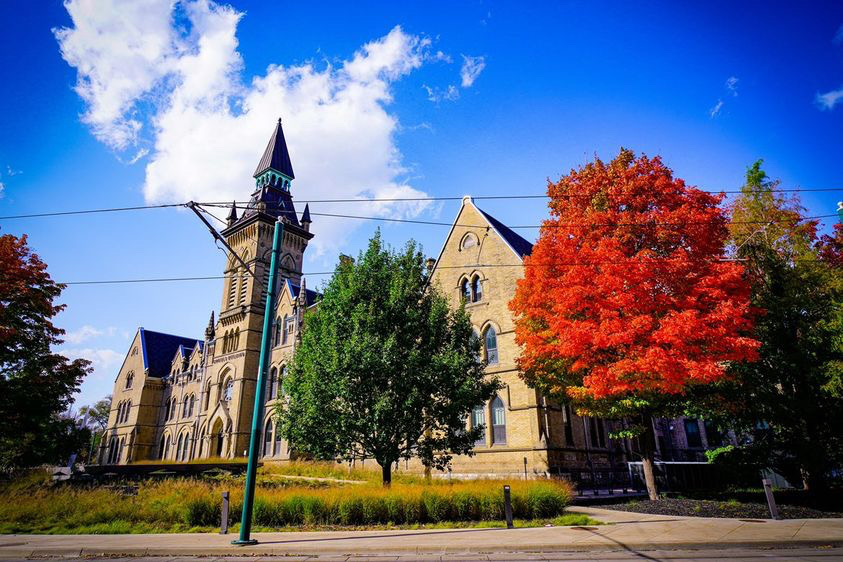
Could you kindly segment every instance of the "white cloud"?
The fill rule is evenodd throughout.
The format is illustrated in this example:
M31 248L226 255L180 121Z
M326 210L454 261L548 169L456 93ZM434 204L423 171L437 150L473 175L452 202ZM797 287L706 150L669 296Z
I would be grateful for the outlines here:
M146 166L144 193L148 202L243 200L253 191L252 173L278 117L282 117L297 180L293 185L294 198L417 197L426 195L410 186L394 136L400 127L397 117L387 111L393 83L430 60L430 39L405 33L400 27L362 46L350 59L320 67L310 62L293 66L273 65L244 85L239 76L243 66L235 30L243 14L208 0L143 2L67 0L74 27L55 31L64 59L78 70L77 90L88 105L83 119L103 143L123 150L139 142L141 130L148 131L151 147ZM340 244L350 223L316 216L314 245L318 251ZM377 213L392 216L418 215L426 205L372 204L355 207L355 214ZM331 212L330 206L311 206L311 210Z
M3 182L0 182L0 199L2 199L4 197L5 185Z
M69 331L65 334L64 339L67 342L75 345L99 336L104 335L103 331L89 325L85 325L77 330Z
M20 170L17 170L13 169L10 165L7 165L7 176L12 177L24 173Z
M425 84L421 87L427 92L428 100L435 103L438 103L442 101L454 101L458 99L460 95L459 91L455 85L450 85L444 90L429 86Z
M834 45L839 45L843 44L843 24L841 24L836 33L835 36L832 41Z
M834 108L837 103L843 101L843 88L830 91L823 94L817 94L815 100L816 104L823 110L830 110Z
M473 56L462 55L463 63L460 74L462 80L461 84L463 88L467 88L471 87L477 78L484 69L486 65L484 56L471 57Z
M724 105L724 103L722 100L718 100L718 101L709 111L710 118L714 118L718 116L722 109Z
M94 372L88 378L105 379L113 379L116 374L116 369L123 361L124 355L114 350L105 348L66 348L55 351L71 360L82 358L91 361Z
M731 76L726 80L725 85L727 89L732 95L736 97L738 95L737 91L737 87L739 80L736 76Z

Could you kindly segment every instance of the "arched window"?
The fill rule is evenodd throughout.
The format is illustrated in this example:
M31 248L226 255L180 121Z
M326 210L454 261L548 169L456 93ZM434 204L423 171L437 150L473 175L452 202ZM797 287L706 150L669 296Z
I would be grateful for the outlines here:
M485 406L482 404L473 407L471 414L471 429L483 427L483 431L482 433L475 442L475 446L485 446L486 442L485 431Z
M270 371L269 381L269 387L267 395L267 400L272 400L277 397L278 385L278 373L277 368L273 367Z
M115 464L115 459L117 448L117 444L118 442L116 437L112 437L109 443L109 448L108 452L107 459L108 464Z
M275 456L281 456L283 451L282 446L282 438L280 429L276 424L275 431L275 445L274 452Z
M289 316L285 315L283 321L283 325L282 330L283 328L282 337L282 344L286 344L288 341L289 332L288 331L288 317Z
M240 339L240 331L239 327L234 331L233 336L232 347L232 351L236 351L239 347Z
M472 302L477 302L482 300L482 296L483 290L482 281L478 275L475 275L472 279L471 286L472 298Z
M241 267L239 275L239 305L245 305L246 303L248 292L248 278L244 270Z
M168 399L166 403L165 409L164 420L167 421L170 419L170 415L171 401Z
M134 373L130 371L127 375L126 379L125 388L126 389L131 389L133 384Z
M284 388L287 376L287 367L282 365L279 375L279 381L278 385L279 393L282 396L286 394Z
M185 462L189 460L190 450L190 433L188 432L184 434L184 440L181 461Z
M197 444L197 448L195 457L200 458L202 457L205 438L205 431L204 427L201 431L199 440Z
M171 445L172 445L170 436L168 435L167 434L166 441L164 450L164 454L162 458L167 459L168 459L170 455Z
M496 396L491 405L493 436L493 444L505 444L507 439L506 434L506 417L504 404L500 397Z
M496 334L495 328L491 326L486 330L485 337L485 359L488 364L498 364L498 354Z
M182 409L182 418L187 418L189 415L189 397L185 397Z
M170 409L171 419L175 419L178 411L178 401L176 397L172 398L172 404Z
M227 402L231 401L233 397L234 385L234 381L230 378L226 381L223 396L223 400Z
M176 450L176 459L174 460L180 461L182 456L182 452L184 435L182 434L183 435L179 435Z
M228 272L229 278L229 287L227 303L227 308L230 309L234 307L236 303L237 285L237 281L236 272L232 270Z
M291 336L292 336L295 331L295 316L289 316L286 320L285 325L286 323L286 331L290 337Z
M461 284L460 288L461 296L463 302L467 303L471 302L471 286L468 279L464 279Z
M165 437L166 436L162 435L160 440L159 449L159 457L162 461L165 457Z
M209 407L210 403L211 389L212 388L211 381L208 381L207 385L206 385L204 401L203 411L206 411Z
M462 249L467 249L476 246L477 242L477 239L474 234L469 233L464 236L462 243Z
M265 427L264 438L264 452L263 456L268 457L272 456L273 434L273 424L271 420L268 420Z
M123 451L125 443L125 439L121 438L119 442L117 451L116 452L115 464L119 464L121 460L123 455Z
M124 423L128 421L130 413L131 413L131 400L124 405L123 420Z
M280 316L276 318L274 334L274 346L276 347L281 344L281 333L283 324Z

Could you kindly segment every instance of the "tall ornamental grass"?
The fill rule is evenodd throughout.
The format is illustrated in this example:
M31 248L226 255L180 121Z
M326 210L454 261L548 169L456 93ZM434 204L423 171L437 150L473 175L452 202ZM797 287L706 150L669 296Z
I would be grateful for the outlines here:
M221 495L222 490L231 490L230 514L232 523L238 523L242 508L242 488L223 483L197 479L173 479L165 481L139 483L138 495L126 495L116 489L64 486L38 486L3 490L6 500L0 503L0 532L90 532L94 533L135 532L174 532L213 527L220 525ZM384 524L406 525L432 523L501 520L504 516L503 481L479 480L462 482L425 484L397 483L387 490L376 483L327 488L299 487L257 487L254 525L271 528L303 525L314 526L358 526ZM527 520L560 516L571 499L571 487L563 481L535 480L510 484L514 518Z

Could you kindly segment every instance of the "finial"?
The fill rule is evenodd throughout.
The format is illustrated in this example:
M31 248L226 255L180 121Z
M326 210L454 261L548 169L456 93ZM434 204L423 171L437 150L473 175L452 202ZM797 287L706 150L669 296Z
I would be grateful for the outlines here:
M282 119L279 115L278 122L280 124L282 123Z
M205 331L206 339L208 340L213 339L215 333L214 320L214 313L212 310L211 312L208 326Z

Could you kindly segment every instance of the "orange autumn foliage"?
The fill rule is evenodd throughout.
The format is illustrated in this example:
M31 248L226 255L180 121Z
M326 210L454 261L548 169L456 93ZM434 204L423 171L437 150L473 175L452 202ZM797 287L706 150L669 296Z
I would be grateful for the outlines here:
M523 349L518 364L526 381L550 393L584 400L682 393L691 385L709 383L725 378L727 362L754 360L759 343L748 336L753 326L749 289L740 263L722 260L728 234L727 219L719 205L722 198L688 186L658 159L623 151L609 164L597 160L548 185L550 217L544 222L531 256L525 260L525 277L519 281L510 307L516 317L516 339Z

